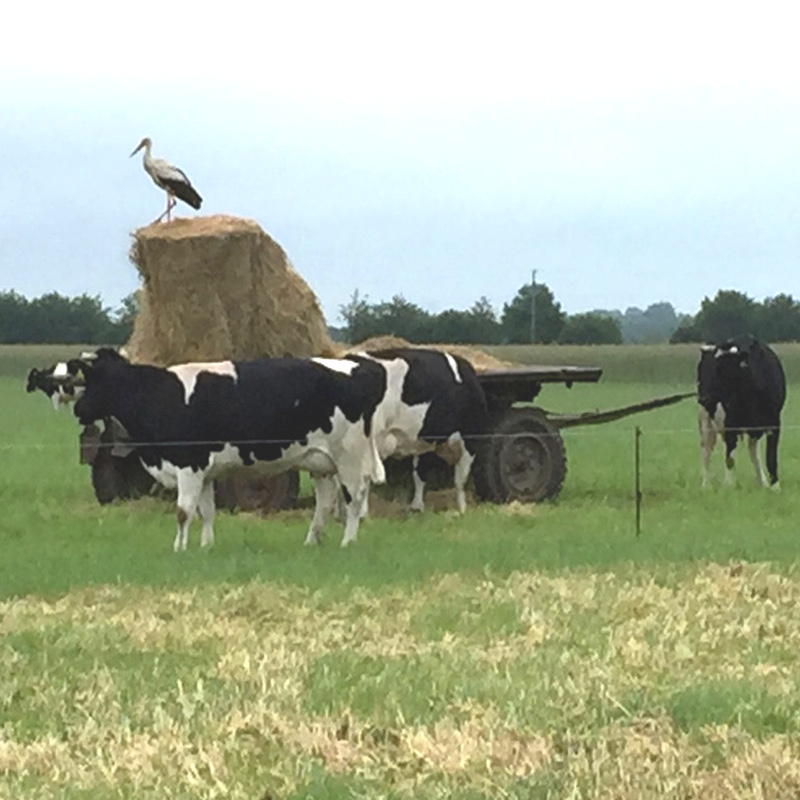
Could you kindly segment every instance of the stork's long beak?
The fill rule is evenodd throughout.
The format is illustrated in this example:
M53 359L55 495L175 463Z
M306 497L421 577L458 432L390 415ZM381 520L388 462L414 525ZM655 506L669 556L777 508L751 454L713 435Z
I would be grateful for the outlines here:
M143 139L139 144L132 152L129 157L133 156L137 153L144 147L146 140L147 139Z

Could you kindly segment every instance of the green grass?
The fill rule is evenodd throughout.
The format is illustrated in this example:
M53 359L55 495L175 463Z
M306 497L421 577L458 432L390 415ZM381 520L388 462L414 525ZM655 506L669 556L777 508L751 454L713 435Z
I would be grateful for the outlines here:
M0 348L0 498L4 505L0 538L0 795L18 798L262 798L447 798L666 797L796 796L800 790L800 666L798 493L800 420L790 391L781 443L781 494L756 488L745 447L739 454L738 488L722 487L721 455L715 452L715 487L700 489L696 405L692 400L613 423L564 431L569 469L559 501L535 507L472 506L462 518L450 512L368 519L354 548L340 549L341 528L331 523L321 548L303 548L310 508L269 516L219 514L214 549L200 553L196 528L186 554L173 554L173 506L154 498L102 507L93 500L87 467L78 464L77 425L68 410L55 413L42 394L26 395L23 376L81 348ZM516 356L546 363L598 363L605 371L598 385L545 386L538 403L562 412L619 406L693 387L696 348L516 348ZM633 429L642 428L643 528L634 536ZM781 349L789 378L796 376L800 347Z

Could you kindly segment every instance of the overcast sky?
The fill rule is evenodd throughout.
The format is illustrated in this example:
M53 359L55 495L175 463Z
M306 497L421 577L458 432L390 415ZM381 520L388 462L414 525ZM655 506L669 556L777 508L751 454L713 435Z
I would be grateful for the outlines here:
M202 214L227 213L254 219L280 243L319 297L331 325L356 288L373 303L399 294L431 311L468 307L483 295L500 311L535 269L568 313L671 301L680 312L695 313L703 297L723 288L738 289L759 300L784 291L800 297L800 70L797 66L796 9L788 3L591 3L309 2L204 4L171 2L19 3L4 11L0 42L0 291L100 295L110 307L138 286L137 272L127 259L129 233L163 211L164 197L129 153L144 135L153 138L153 153L184 169L204 199Z

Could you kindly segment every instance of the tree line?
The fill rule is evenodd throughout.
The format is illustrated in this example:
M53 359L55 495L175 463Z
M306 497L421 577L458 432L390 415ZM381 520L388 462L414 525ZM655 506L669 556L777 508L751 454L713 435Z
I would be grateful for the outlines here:
M565 313L546 284L524 284L498 314L484 296L466 310L449 310L432 314L398 294L390 300L372 304L356 290L348 303L340 307L340 315L346 326L336 332L343 339L353 344L378 335L394 335L414 343L441 342L468 344L541 343L586 344L716 342L742 335L752 334L765 341L800 341L800 303L786 293L758 302L737 291L720 290L714 298L704 298L696 315L678 314L670 302L661 301L644 308L630 307L624 311L600 309L571 315ZM532 316L532 292L535 312Z
M642 310L633 306L625 310L598 310L570 315L565 312L547 285L527 283L497 312L484 296L466 310L451 309L432 314L398 294L388 301L371 303L356 290L339 312L346 327L330 329L333 336L353 344L378 335L395 335L413 343L444 342L463 344L529 343L533 332L535 343L598 344L684 342L715 342L750 333L767 342L800 341L800 303L785 293L759 302L736 290L719 290L714 298L704 298L696 315L679 315L669 301L655 303ZM0 292L0 343L49 343L122 344L129 339L137 311L135 294L127 295L116 309L105 307L98 296L81 295L71 299L54 292L29 300L13 291ZM532 296L535 300L535 317L532 321Z
M413 343L441 342L471 344L530 343L533 329L536 342L547 343L555 342L580 344L593 342L622 343L620 326L609 314L601 313L566 315L546 284L535 285L535 323L532 327L532 284L521 286L514 299L504 305L498 315L487 298L482 297L466 310L449 309L439 313L432 313L396 294L391 300L372 304L356 290L348 303L340 307L340 315L346 326L338 331L341 338L351 343L382 335L394 335Z
M52 292L30 300L13 291L0 292L0 342L8 344L27 343L102 344L119 345L127 341L130 336L137 309L134 294L124 298L120 307L116 309L104 307L99 297L85 294L71 298Z

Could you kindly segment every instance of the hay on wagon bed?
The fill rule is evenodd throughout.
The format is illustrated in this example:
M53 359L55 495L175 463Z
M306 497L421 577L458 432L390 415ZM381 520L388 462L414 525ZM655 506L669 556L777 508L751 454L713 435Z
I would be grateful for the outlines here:
M126 351L133 362L167 365L189 361L206 361L290 355L302 357L334 354L318 299L302 277L294 270L282 248L254 221L222 215L178 220L165 224L152 224L134 231L130 257L143 279L138 294L139 310Z
M481 372L492 369L519 368L519 364L498 359L481 349L470 346L438 343L432 344L412 344L401 338L389 335L373 337L344 349L343 354L371 351L373 352L387 349L402 348L421 348L441 350L464 358L471 363L477 372Z

